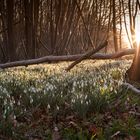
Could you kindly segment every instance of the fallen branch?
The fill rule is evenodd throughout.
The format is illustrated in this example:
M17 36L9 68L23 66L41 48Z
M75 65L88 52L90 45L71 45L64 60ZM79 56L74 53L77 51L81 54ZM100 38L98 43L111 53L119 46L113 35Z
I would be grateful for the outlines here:
M72 68L83 60L90 58L90 56L91 56L102 49L107 46L108 42L106 40L103 44L99 45L100 46L96 48L91 51L90 51L86 53L74 62L70 65L68 67L66 70L66 71L70 71L71 68L72 70Z
M135 87L132 85L128 83L124 83L123 85L127 87L129 87L127 88L133 91L133 92L139 95L140 95L140 90Z
M83 54L76 54L78 55L74 55L60 56L47 56L35 59L26 60L11 62L3 64L0 64L0 68L2 69L7 68L21 66L25 66L37 64L48 62L50 63L62 61L74 61L81 58L81 57L85 55ZM128 55L134 54L135 50L136 49L127 49L113 54L109 54L97 53L89 57L89 59L115 59L123 56Z

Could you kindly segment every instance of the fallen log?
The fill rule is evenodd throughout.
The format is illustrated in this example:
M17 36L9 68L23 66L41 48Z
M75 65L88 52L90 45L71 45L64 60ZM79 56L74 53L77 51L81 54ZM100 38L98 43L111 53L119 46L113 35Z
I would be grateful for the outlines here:
M25 66L37 64L49 62L48 63L52 62L50 63L53 63L63 61L74 61L84 56L84 54L76 54L78 55L73 55L57 56L47 56L35 59L26 60L11 62L6 63L2 64L0 64L0 68L3 69L13 67L21 66ZM89 59L114 59L119 58L123 56L130 55L135 53L135 49L127 49L116 53L110 54L97 53L89 57Z

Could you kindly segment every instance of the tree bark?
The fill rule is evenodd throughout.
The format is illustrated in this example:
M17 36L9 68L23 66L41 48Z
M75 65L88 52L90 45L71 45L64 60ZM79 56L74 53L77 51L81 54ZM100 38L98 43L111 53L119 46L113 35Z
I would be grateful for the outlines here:
M16 59L16 50L15 46L14 42L15 44L14 40L15 42L14 35L14 29L13 25L14 17L14 0L7 0L7 20L8 18L7 23L7 27L8 41L8 55L9 61L15 61Z
M26 40L26 44L27 58L30 59L35 58L35 54L37 42L36 36L37 32L38 21L39 7L39 0L35 1L36 0L24 0L25 14L25 30Z
M112 4L113 8L112 6L113 10L113 34L114 42L115 52L119 51L118 50L118 44L117 33L117 29L116 24L117 26L116 21L116 0L112 0L114 1L111 0L110 3L112 1Z
M131 81L140 82L140 47L137 47L137 48L135 52L135 56L133 60L133 62L130 68L130 70L129 68L127 72L129 80Z
M0 68L3 69L13 67L22 66L26 66L36 64L44 63L49 62L50 64L50 62L54 63L52 62L68 61L74 61L81 58L82 57L86 55L84 54L79 54L75 55L61 56L46 56L41 58L35 59L26 60L20 61L11 62L11 63L0 64ZM99 59L114 59L119 58L123 56L130 55L135 53L135 49L129 49L122 51L112 54L107 54L97 53L89 57L88 59L94 59L92 60Z
M138 1L134 4L136 4L135 7L134 15L132 15L131 7L133 6L131 2L133 1L129 0L128 2L129 12L130 28L132 38L133 46L134 47L136 48L134 60L133 58L133 62L130 68L127 72L129 80L131 81L140 82L140 43L138 46L136 42L135 26L135 22L138 11L139 2Z

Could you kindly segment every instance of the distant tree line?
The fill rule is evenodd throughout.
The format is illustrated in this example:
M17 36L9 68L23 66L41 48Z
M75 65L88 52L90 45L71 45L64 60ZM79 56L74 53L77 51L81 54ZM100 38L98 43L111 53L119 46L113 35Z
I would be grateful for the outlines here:
M128 38L132 46L134 46L136 42L132 42L135 32L134 28L135 28L134 22L137 15L137 10L140 5L138 0L134 1L135 0L0 0L0 63L9 62L17 60L27 59L31 59L40 57L48 55L63 55L83 53L88 50L92 48L96 48L102 42L110 37L110 32L112 32L113 36L114 45L112 47L117 52L122 46L122 22L126 22L126 15L129 15L130 22L131 36L128 33ZM126 25L126 32L128 30ZM104 50L107 51L107 48Z

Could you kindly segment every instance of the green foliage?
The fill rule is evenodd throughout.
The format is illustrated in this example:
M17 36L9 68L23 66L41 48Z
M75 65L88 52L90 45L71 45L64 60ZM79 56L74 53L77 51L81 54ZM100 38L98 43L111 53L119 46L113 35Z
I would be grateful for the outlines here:
M67 140L86 140L90 139L89 134L87 131L79 130L81 131L77 132L73 129L69 128L68 130L67 128L63 130L62 133L64 139Z

